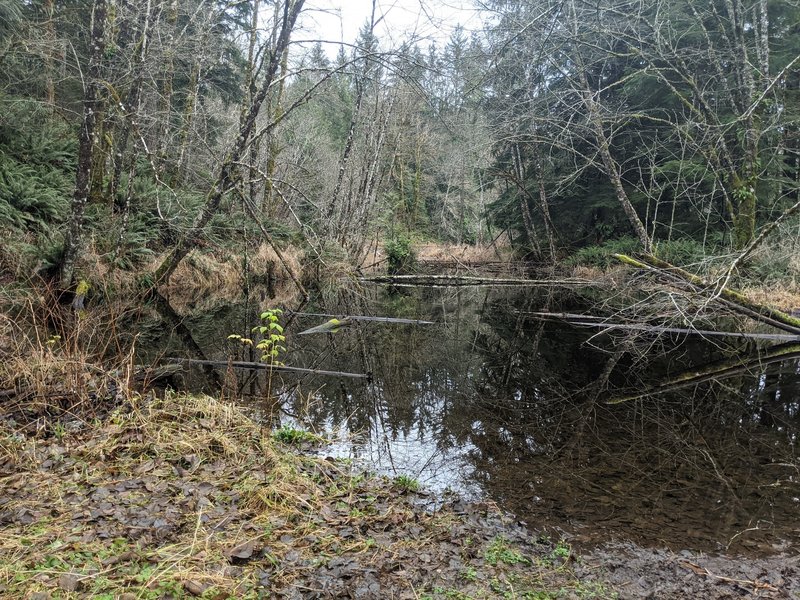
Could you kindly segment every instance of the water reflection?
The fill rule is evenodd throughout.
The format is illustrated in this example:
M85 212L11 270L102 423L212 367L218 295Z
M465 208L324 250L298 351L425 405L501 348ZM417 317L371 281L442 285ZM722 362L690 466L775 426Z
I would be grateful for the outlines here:
M335 439L330 452L360 459L379 472L413 475L436 492L448 487L469 495L486 495L531 524L564 529L586 545L614 538L681 548L767 553L797 539L796 520L800 495L795 447L800 399L800 363L797 358L653 396L609 406L605 400L696 365L726 360L747 343L660 338L657 348L639 332L609 335L531 316L530 312L556 309L573 313L587 309L593 301L577 291L473 288L395 289L376 287L340 290L335 297L308 310L338 314L389 316L436 321L431 327L361 322L334 335L291 337L325 319L298 316L287 331L289 350L283 361L295 366L373 374L372 381L282 375L284 409L298 421ZM247 332L257 309L225 307L185 321L206 354L222 360L230 350L224 340L230 332ZM260 393L252 375L247 383L241 374L236 390Z

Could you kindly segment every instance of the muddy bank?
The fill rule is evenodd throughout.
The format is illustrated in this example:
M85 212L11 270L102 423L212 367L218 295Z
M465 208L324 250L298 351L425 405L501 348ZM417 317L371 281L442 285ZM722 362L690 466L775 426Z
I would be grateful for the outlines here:
M450 501L437 513L423 510L414 480L371 477L355 472L348 462L309 456L286 444L308 443L302 432L268 432L232 406L207 397L169 395L164 399L133 399L102 419L89 422L76 419L53 426L47 436L24 435L13 415L5 414L0 425L0 597L164 598L199 596L208 598L315 597L389 598L453 597L611 597L612 591L601 579L582 579L574 576L575 557L563 542L538 536L512 523L491 506Z
M796 598L800 592L800 558L795 552L766 558L756 558L700 554L687 551L675 552L663 549L648 549L630 544L610 544L582 555L582 560L576 565L575 574L578 578L594 581L600 579L622 599L664 598L675 599Z

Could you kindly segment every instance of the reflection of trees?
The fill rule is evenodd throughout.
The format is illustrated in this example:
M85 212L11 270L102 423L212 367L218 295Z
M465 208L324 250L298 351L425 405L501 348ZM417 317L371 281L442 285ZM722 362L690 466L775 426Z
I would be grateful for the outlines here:
M303 348L294 352L293 359L308 367L320 356L324 356L324 368L373 374L374 384L343 382L345 393L329 382L318 393L318 401L306 417L315 426L347 424L354 433L379 430L379 435L391 438L413 436L440 436L444 443L450 436L440 428L445 416L458 407L457 401L471 385L481 369L482 355L468 351L475 342L481 299L463 290L450 290L419 294L399 293L380 294L380 288L369 288L340 302L335 308L327 306L326 311L344 314L377 314L424 319L437 322L436 326L418 326L363 323L331 336L310 336L302 340Z
M631 537L651 541L662 539L696 547L735 538L735 543L763 543L771 533L792 537L786 530L795 512L798 474L792 449L797 437L800 402L798 365L775 364L660 395L616 405L605 404L607 396L643 387L692 366L728 359L742 344L716 345L682 339L612 336L557 323L533 320L528 312L542 310L580 311L585 300L566 292L477 288L396 290L370 287L339 290L321 306L306 307L309 312L407 317L435 321L434 327L361 322L336 334L292 337L296 333L321 321L299 316L287 329L290 352L283 358L289 365L374 374L372 383L349 379L285 377L300 390L286 395L286 409L318 430L345 427L353 434L368 434L382 461L393 464L391 442L418 441L416 452L437 454L440 461L465 452L474 477L493 498L531 522L592 526L590 537ZM238 307L184 320L205 353L224 357L225 338L255 309ZM440 465L455 472L457 465Z
M760 528L736 537L736 543L761 544L777 532L788 537L796 508L791 498L798 490L788 477L796 472L791 444L798 429L797 369L790 375L780 364L736 379L698 385L675 394L612 406L598 401L589 384L600 375L605 360L601 353L587 349L556 324L530 321L522 327L507 325L503 331L516 337L493 345L486 357L488 368L479 394L474 396L469 412L478 416L467 437L474 449L469 458L482 485L514 512L542 523L554 514L567 523L593 527L586 537L630 537L684 544L709 546L711 539L725 542L748 528ZM684 367L708 350L681 344L671 356L636 357L638 367L646 372L654 360L662 362L652 370L663 372ZM617 363L615 380L630 369L630 357ZM514 360L511 378L501 363ZM640 373L636 380L647 379Z

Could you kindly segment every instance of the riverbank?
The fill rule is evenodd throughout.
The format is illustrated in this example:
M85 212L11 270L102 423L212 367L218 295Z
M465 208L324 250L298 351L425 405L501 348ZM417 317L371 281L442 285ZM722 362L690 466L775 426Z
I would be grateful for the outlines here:
M0 427L0 597L39 597L151 598L197 596L209 598L304 597L422 598L499 597L611 597L613 592L600 582L579 579L574 573L575 557L564 542L534 536L488 505L469 505L453 500L434 513L422 508L414 480L376 478L354 471L348 462L307 455L291 445L306 436L268 432L233 406L208 397L168 394L164 399L132 397L105 416L88 421L74 418L51 426L47 435L20 433L21 425L7 412Z
M25 435L7 412L0 425L0 598L261 598L620 598L670 597L679 598L790 597L796 583L796 560L781 558L747 561L617 546L578 556L565 541L535 534L488 504L469 504L450 497L436 512L424 509L425 495L410 478L390 480L357 472L350 463L304 452L315 439L290 430L267 431L233 406L210 397L168 394L162 399L133 397L100 419L62 421L46 435Z
M482 319L465 293L439 293L435 309L454 318L424 338L422 329L386 331L372 326L346 330L336 337L338 352L329 365L355 371L364 366L356 349L366 347L369 356L384 356L382 364L404 369L394 380L391 371L374 369L387 395L399 398L408 381L436 383L436 379L405 368L407 356L446 356L452 361L435 363L447 386L407 400L436 417L424 422L438 448L452 438L469 439L483 454L488 495L528 522L524 528L490 504L468 504L449 497L437 513L425 511L432 497L405 476L392 481L366 475L348 462L325 458L326 446L293 429L267 430L229 403L201 396L140 397L129 391L154 376L130 352L106 351L126 339L159 347L124 328L112 304L90 303L85 313L47 312L45 298L25 297L26 320L16 312L0 317L0 597L174 597L557 598L673 598L798 597L798 561L783 530L794 522L792 459L777 454L775 438L755 429L741 430L742 445L719 445L714 434L729 417L695 421L696 432L675 455L675 463L698 467L657 478L663 436L672 452L686 425L661 415L656 426L631 437L613 428L614 423L648 422L644 406L671 407L665 402L642 404L642 410L593 421L593 428L610 432L600 445L572 446L600 459L589 468L554 452L529 452L506 434L533 432L541 440L558 439L570 430L550 431L532 418L538 413L569 424L571 392L538 397L535 403L504 404L501 393L465 395L454 377L496 363L503 348L492 345L482 356L472 342ZM389 314L434 320L436 314L412 304L380 304L418 298L414 296L376 296L369 306L362 288L358 304L318 308L336 314ZM490 306L492 335L530 347L530 324L496 310L497 303L480 294L480 304ZM692 513L718 528L726 515L744 514L742 523L708 534L723 541L715 555L681 550L693 547ZM338 396L348 401L339 413L353 416L359 409L359 389L347 387L352 395L325 392L314 401L335 415ZM241 324L235 317L208 332L203 344L223 340ZM291 347L291 363L304 365L301 349L318 358L324 348L303 337L303 346ZM719 481L703 482L705 452L732 495L717 492ZM505 490L519 488L524 484L526 505L514 506ZM567 328L542 328L542 338L565 339ZM729 399L716 407L740 418L741 409ZM742 468L720 460L744 458L743 447L754 453ZM536 370L526 370L519 381L546 382ZM399 463L386 472L419 473L418 467ZM380 430L391 436L410 422L399 420ZM419 441L414 421L399 442ZM443 456L442 468L455 473L456 455ZM658 530L657 536L631 537L630 529ZM760 552L747 552L753 542L773 542ZM543 362L540 356L519 361L527 369ZM307 426L323 432L324 419L308 420ZM432 398L458 398L458 403L431 404ZM298 319L292 332L319 321ZM413 332L413 353L408 350L401 342ZM655 452L633 461L643 446ZM618 440L620 462L608 440ZM548 505L538 513L529 510L533 503ZM536 295L528 306L545 306ZM648 502L617 502L623 496ZM586 485L561 486L581 478ZM469 353L458 343L460 330ZM187 304L181 311L204 310ZM372 460L365 468L383 468Z

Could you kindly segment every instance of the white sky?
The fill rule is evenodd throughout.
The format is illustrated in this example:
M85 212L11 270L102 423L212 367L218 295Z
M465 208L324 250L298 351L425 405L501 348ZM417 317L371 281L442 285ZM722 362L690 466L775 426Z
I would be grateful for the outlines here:
M375 19L380 21L376 27L376 34L382 47L393 47L412 37L418 40L421 47L426 50L431 41L435 41L440 48L446 42L455 26L460 23L467 31L479 25L479 14L471 0L376 0ZM296 39L318 39L334 42L354 43L360 29L370 17L373 0L307 0L301 23L302 29L297 32ZM333 57L338 51L338 46L331 45L325 49Z

